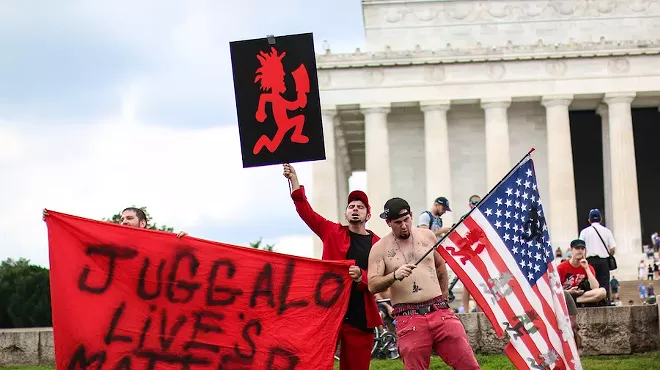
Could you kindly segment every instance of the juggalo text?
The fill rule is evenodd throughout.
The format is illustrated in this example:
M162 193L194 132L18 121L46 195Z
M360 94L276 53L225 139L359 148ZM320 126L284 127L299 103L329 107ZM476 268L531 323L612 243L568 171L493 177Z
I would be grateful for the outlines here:
M272 116L277 127L277 131L271 140L267 135L262 135L257 141L253 149L253 154L258 154L264 147L272 153L278 148L287 132L293 128L294 130L291 136L291 142L304 144L309 142L309 138L302 133L305 122L305 114L300 114L290 117L287 112L303 108L307 105L307 95L310 90L310 83L308 73L303 63L291 73L295 83L295 89L298 98L294 101L287 100L281 95L287 91L285 83L286 73L281 59L286 55L286 51L278 55L278 51L272 46L271 51L267 53L260 51L257 57L261 65L256 72L255 83L259 82L262 92L259 98L258 106L255 117L258 122L263 122L267 118L266 103L271 103Z

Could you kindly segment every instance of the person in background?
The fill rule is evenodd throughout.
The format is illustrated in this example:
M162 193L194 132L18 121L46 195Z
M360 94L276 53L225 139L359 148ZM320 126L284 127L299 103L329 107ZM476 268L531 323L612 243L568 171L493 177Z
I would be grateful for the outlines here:
M126 226L141 228L147 228L148 221L146 215L144 211L138 208L134 207L128 207L121 211L120 220L120 224ZM42 209L42 218L44 221L48 214L47 209ZM188 235L185 231L181 231L177 234L177 238L181 238L184 236Z
M610 282L611 293L614 297L616 301L617 300L619 299L619 283L615 276L612 276L612 278Z
M134 207L127 207L122 211L120 221L121 225L142 228L147 228L147 219L146 215L144 211L138 208ZM178 239L188 235L186 232L182 231L177 234Z
M646 274L646 266L644 262L644 260L640 260L640 263L638 267L638 277L640 281L644 280L644 278Z
M650 259L654 258L654 249L652 245L646 245L644 246L646 254L648 259Z
M589 213L588 220L591 225L580 231L579 239L583 240L586 244L586 258L590 266L594 268L596 277L600 287L604 288L607 294L607 304L610 304L610 272L608 259L610 255L615 255L616 244L611 231L607 228L601 225L601 213L599 209L592 209Z
M448 227L443 227L443 223L441 216L447 212L451 212L448 199L444 197L437 197L430 210L424 212L419 216L418 223L418 227L430 229L435 235L438 240L452 228Z
M654 279L654 275L653 266L650 264L648 264L647 273L647 280L652 280Z
M638 289L639 289L640 299L642 304L644 304L646 302L647 294L647 285L642 282L641 284L640 282Z
M557 269L563 289L567 291L574 297L576 304L581 306L599 304L605 300L606 296L606 289L600 286L598 281L595 276L594 267L590 265L588 261L585 257L585 242L579 238L570 243L572 254L571 259L560 264Z

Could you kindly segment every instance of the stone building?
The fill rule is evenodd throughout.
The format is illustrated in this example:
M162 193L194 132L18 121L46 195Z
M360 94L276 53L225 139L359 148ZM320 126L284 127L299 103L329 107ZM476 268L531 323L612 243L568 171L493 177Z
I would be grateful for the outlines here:
M330 219L341 220L348 189L348 179L353 171L366 171L368 194L375 210L369 228L382 235L389 229L377 216L386 199L396 195L408 199L416 215L431 206L434 198L443 195L449 198L455 211L442 217L449 225L468 210L468 197L473 194L485 195L532 146L536 149L533 157L553 244L565 250L585 224L589 208L600 207L618 243L619 278L635 278L635 267L641 257L642 227L638 181L640 161L659 161L658 157L640 159L633 131L633 110L651 107L660 127L660 0L569 0L410 1L361 0L367 48L348 54L333 54L329 48L317 56L327 160L313 163L313 207ZM576 112L586 112L598 121L596 129L580 131L581 116ZM320 256L320 242L315 239L315 255ZM660 205L659 195L652 200Z

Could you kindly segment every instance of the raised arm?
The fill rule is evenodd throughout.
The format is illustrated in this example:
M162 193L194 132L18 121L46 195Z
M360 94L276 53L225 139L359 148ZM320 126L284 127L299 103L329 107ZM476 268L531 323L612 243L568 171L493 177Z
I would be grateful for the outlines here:
M329 221L314 211L306 198L304 186L300 185L294 168L288 164L284 164L284 176L291 181L292 191L291 196L294 202L296 210L301 218L316 235L323 239L327 233L336 223Z
M600 284L595 276L595 271L593 267L594 266L589 265L585 258L584 261L585 266L586 264L585 271L591 290L600 288Z

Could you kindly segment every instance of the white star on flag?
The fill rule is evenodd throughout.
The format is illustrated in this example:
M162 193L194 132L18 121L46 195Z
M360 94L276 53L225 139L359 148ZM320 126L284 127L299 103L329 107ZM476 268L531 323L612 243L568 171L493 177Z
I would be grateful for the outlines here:
M581 368L580 358L571 332L567 333L565 329L565 318L568 314L562 290L553 289L551 282L560 281L552 262L554 255L538 189L533 161L528 154L502 181L483 198L479 205L462 218L440 242L437 249L454 273L458 276L491 323L498 336L508 333L510 340L505 349L506 354L517 369L549 368L577 370ZM513 212L506 209L513 204Z

